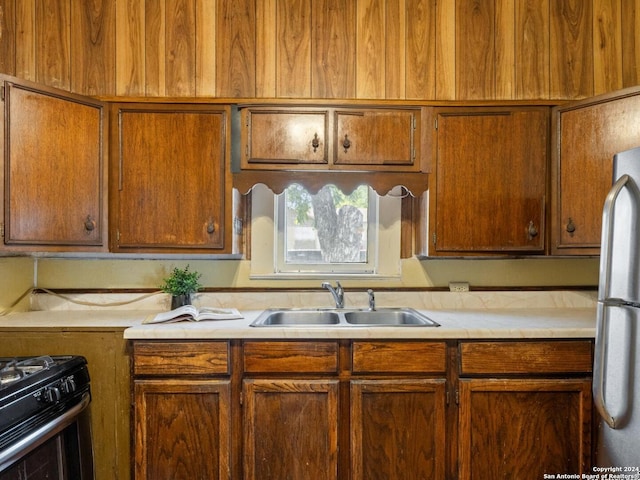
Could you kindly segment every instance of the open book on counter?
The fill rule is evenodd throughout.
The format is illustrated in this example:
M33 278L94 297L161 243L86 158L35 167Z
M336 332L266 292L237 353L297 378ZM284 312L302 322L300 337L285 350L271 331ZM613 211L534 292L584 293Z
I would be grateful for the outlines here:
M227 320L244 318L236 308L225 308L203 307L198 308L192 305L185 305L167 312L163 312L149 316L143 320L142 324L167 323L185 321Z

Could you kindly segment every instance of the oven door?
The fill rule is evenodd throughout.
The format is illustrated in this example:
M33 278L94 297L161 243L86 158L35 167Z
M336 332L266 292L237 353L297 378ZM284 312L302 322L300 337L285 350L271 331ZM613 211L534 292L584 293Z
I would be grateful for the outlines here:
M83 396L80 402L51 421L31 432L10 446L0 452L0 480L93 480L93 457L89 411L90 395L87 391Z

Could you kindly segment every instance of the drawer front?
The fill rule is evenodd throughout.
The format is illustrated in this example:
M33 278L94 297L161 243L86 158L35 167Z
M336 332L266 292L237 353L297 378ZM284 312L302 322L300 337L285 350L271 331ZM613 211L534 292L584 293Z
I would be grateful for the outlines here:
M532 342L528 341L500 342L465 342L460 344L461 370L461 375L490 374L557 374L588 373L592 372L593 357L591 340L582 341L546 341Z
M249 341L244 343L243 367L245 372L256 373L338 373L338 342L269 342Z
M446 344L442 342L386 342L353 341L352 361L354 373L434 373L445 373L446 367Z
M160 376L177 375L196 375L229 374L229 347L228 342L171 342L135 341L133 345L133 361L134 375L156 375Z

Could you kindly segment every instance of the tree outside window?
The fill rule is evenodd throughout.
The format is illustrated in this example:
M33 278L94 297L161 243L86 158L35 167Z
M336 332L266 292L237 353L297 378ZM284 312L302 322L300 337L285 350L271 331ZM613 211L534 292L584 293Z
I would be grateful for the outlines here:
M371 198L376 196L365 186L360 186L347 196L333 185L324 186L317 194L311 194L300 185L292 185L284 191L284 252L285 262L289 264L340 264L367 263L368 259L369 231L369 211Z

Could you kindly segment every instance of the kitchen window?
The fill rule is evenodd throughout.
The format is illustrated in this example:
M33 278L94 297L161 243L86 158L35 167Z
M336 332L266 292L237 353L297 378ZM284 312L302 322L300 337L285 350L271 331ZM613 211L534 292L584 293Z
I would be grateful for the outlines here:
M295 183L276 196L263 185L254 186L252 206L252 245L251 276L256 277L268 277L285 278L289 277L358 276L400 276L400 214L401 200L394 190L382 198L370 187L360 186L347 196L333 185L326 185L316 193L311 193Z

